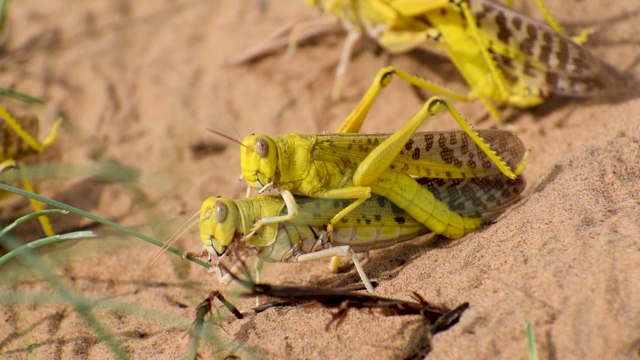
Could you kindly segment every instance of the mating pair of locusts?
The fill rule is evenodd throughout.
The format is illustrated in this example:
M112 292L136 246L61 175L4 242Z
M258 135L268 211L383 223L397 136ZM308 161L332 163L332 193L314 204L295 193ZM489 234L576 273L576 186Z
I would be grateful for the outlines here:
M363 34L373 37L386 49L398 54L432 41L442 47L472 89L468 94L459 93L391 67L382 70L359 104L334 134L305 136L293 134L272 138L261 135L248 136L241 144L242 175L250 187L261 189L278 188L283 198L262 196L236 201L212 197L203 204L200 215L201 237L205 253L223 256L236 247L268 260L299 261L337 255L351 255L363 281L371 292L371 287L355 256L356 252L387 246L428 231L456 239L482 225L484 215L497 213L516 200L525 186L520 174L526 162L526 150L517 137L505 131L475 133L449 103L437 97L432 98L402 129L391 135L347 134L358 132L374 99L394 74L414 85L430 90L445 98L463 101L480 98L494 118L501 119L492 102L525 107L540 104L551 93L575 96L591 96L609 88L612 83L602 64L579 45L587 36L570 39L541 3L537 2L551 27L536 22L499 5L483 0L387 0L353 1L323 0L307 2L341 19L349 33L338 70L336 87L339 91L353 43ZM418 125L445 107L464 131L447 133L416 133ZM325 199L312 201L294 197L291 193Z
M500 130L474 131L448 102L436 97L431 98L401 129L391 135L357 134L378 92L390 82L397 69L390 67L381 70L364 97L339 128L337 134L309 135L290 134L276 137L252 135L245 138L241 147L241 164L243 177L250 187L259 189L278 188L283 197L258 196L237 201L221 198L209 198L200 210L200 231L204 249L200 255L213 254L222 257L237 249L270 261L300 261L333 256L351 256L362 279L369 291L373 289L354 253L389 246L431 231L455 239L476 229L517 200L525 182L518 176L524 168L527 152L520 140L512 133ZM417 128L428 118L446 109L460 126L462 131L416 133ZM293 193L320 199L304 199L293 197Z
M471 88L468 93L457 92L431 81L411 76L406 77L412 84L430 91L439 96L458 101L480 100L495 120L501 121L501 116L493 104L529 107L539 105L551 94L575 97L591 97L612 89L614 80L605 67L581 45L586 39L589 31L571 39L540 0L535 1L549 26L540 23L496 3L486 0L305 0L308 4L339 19L348 33L336 73L336 78L332 98L339 99L343 81L354 44L365 35L372 38L383 48L391 53L396 54L423 47L436 47L445 53ZM302 23L290 32L290 45L295 44L306 26ZM260 56L260 52L252 52L252 56L241 56L235 62L248 61Z

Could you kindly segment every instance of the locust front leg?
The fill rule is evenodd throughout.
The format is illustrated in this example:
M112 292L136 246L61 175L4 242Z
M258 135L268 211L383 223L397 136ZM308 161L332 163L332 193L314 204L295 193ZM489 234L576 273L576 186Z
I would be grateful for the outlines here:
M327 199L338 199L355 200L354 202L339 212L336 216L340 219L371 197L371 189L368 187L349 187L329 190L317 195L317 197ZM254 235L263 226L269 224L285 222L293 220L299 214L299 209L296 201L292 193L287 190L283 190L281 194L287 210L287 214L276 216L262 218L255 222L250 232L243 237L240 241L246 241ZM333 226L337 221L329 224L327 230L328 236L331 241L332 233Z
M284 201L287 210L287 214L277 216L267 217L262 218L255 222L250 232L243 237L240 241L245 241L252 237L263 226L267 224L279 223L289 221L296 217L299 213L299 209L295 199L292 193L288 190L282 190L281 195Z

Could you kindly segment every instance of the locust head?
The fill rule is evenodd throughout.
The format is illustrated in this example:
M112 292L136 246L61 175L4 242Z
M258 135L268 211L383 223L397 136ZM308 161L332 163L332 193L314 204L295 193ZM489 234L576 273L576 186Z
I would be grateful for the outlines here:
M234 239L236 228L236 223L239 219L238 215L239 211L234 201L230 199L218 197L210 197L203 203L200 213L200 219L199 223L201 240L206 251L211 254L215 253L218 256L222 256Z
M278 153L276 143L269 137L262 135L251 135L246 137L242 143L241 150L241 163L242 175L249 187L253 188L262 189L269 186L275 179L278 160Z

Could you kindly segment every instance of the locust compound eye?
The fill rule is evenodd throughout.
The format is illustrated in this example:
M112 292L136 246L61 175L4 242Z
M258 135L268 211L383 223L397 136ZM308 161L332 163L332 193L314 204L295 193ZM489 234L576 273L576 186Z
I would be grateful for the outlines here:
M228 208L226 204L222 202L218 202L215 207L215 211L216 221L217 223L221 223L225 221L228 215Z
M263 138L258 138L256 141L256 150L259 156L262 158L266 157L268 154L269 149L267 141Z

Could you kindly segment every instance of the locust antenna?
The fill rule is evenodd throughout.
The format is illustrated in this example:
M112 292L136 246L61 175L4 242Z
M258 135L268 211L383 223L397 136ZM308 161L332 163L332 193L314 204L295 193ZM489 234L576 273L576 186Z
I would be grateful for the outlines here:
M241 140L235 139L227 135L212 129L208 128L205 129L215 134L224 138L240 145L248 149L249 148L240 141Z
M232 128L234 132L235 136L236 134L236 139L240 140L240 135L238 133L236 128L234 127L236 126L232 126Z
M197 223L199 219L200 211L198 211L187 220L167 241L156 253L153 257L151 261L148 266L150 266L172 245L189 229L195 224Z

